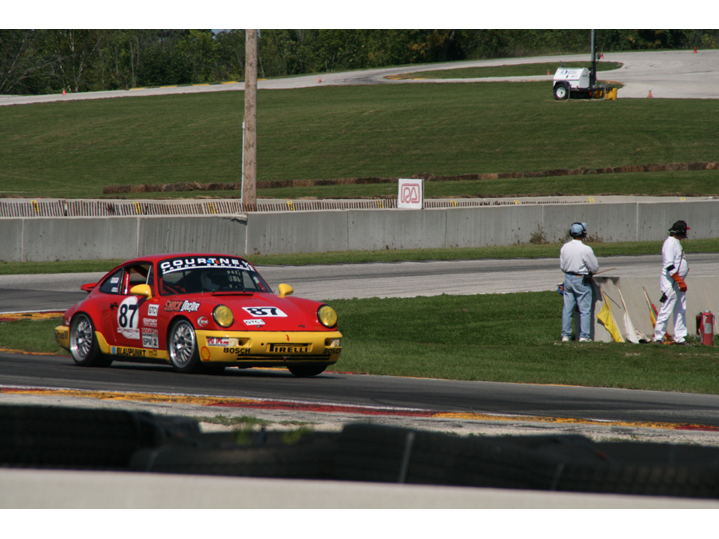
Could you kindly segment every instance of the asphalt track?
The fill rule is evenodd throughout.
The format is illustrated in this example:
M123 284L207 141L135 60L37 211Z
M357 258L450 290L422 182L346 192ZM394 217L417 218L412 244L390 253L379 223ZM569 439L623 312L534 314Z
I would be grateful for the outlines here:
M328 301L339 299L432 296L444 294L455 295L525 292L554 290L564 280L556 259L488 259L476 260L409 262L296 266L257 266L260 272L274 290L282 281L293 286L295 296ZM81 273L75 274L20 275L0 275L0 313L52 310L65 310L87 295L79 289L82 284L96 282L103 273ZM661 255L599 257L600 270L613 268L602 275L622 277L640 277L656 274L661 264ZM719 276L719 258L714 254L689 254L690 277Z
M650 90L653 98L719 99L719 50L705 50L696 52L680 51L606 53L602 61L623 63L620 69L600 73L600 79L623 83L624 87L619 90L618 98L648 98ZM258 90L307 88L339 85L451 83L551 81L554 75L543 75L528 77L480 78L476 79L430 79L419 73L415 79L400 80L391 78L402 74L433 70L450 69L563 61L588 61L588 54L487 60L409 66L282 78L258 81ZM244 91L244 82L229 82L222 84L213 84L186 86L170 86L155 88L135 88L126 90L33 96L0 96L0 105L17 105L66 101L225 91ZM552 88L548 83L548 96Z
M587 388L414 379L330 373L312 379L297 379L285 371L228 369L223 377L178 375L166 366L116 362L111 369L87 369L76 367L69 357L26 355L0 352L0 377L3 386L165 394L201 395L226 398L268 399L274 402L297 401L296 411L321 403L325 412L342 410L362 415L370 412L345 407L393 408L387 415L403 416L399 409L414 409L413 414L469 414L466 419L488 419L482 416L510 415L519 418L549 418L622 423L626 426L650 427L658 422L666 429L688 424L692 428L719 427L719 396ZM292 283L298 295L329 300L340 297L406 297L418 295L496 293L554 289L561 278L556 259L516 260L441 261L306 267L267 266L259 268L273 286L282 281ZM78 291L80 284L97 280L102 274L61 274L57 275L0 276L0 313L47 310L62 311L87 294ZM600 258L600 266L614 268L618 276L635 276L653 273L660 263L658 255ZM719 262L714 254L690 255L691 275L717 275Z

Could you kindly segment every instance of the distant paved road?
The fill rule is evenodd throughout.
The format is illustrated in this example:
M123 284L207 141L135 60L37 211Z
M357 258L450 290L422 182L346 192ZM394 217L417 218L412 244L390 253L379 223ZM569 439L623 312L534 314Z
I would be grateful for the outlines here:
M563 279L556 259L526 259L492 260L439 261L300 266L264 266L257 268L275 290L281 281L292 285L296 296L322 300L380 297L401 297L432 296L444 294L463 295L554 290ZM43 310L64 310L85 297L85 293L79 290L80 285L98 280L103 273L82 273L49 275L12 275L0 276L0 313ZM639 277L657 274L662 261L659 254L631 257L599 257L600 269L617 267L606 276ZM719 276L719 257L715 254L690 254L689 259L691 270L690 277Z
M603 60L623 63L623 67L614 71L600 72L600 78L620 82L626 85L619 92L619 98L646 98L651 89L654 98L684 98L719 99L719 50L703 50L696 53L686 51L607 53ZM421 71L470 67L479 67L562 61L588 61L588 54L501 59L399 67L336 73L327 73L280 79L262 80L258 82L258 89L287 89L339 85L474 82L513 81L551 81L552 75L547 76L468 79L454 79L392 80L388 76ZM37 96L0 96L0 105L14 105L91 99L244 90L244 83L236 83L122 90L61 95L57 94Z

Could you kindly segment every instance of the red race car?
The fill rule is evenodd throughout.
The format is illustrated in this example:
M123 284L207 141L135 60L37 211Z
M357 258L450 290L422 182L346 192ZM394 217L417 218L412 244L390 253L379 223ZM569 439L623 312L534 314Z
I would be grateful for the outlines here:
M172 254L147 256L131 260L112 270L97 283L81 286L90 295L64 314L63 324L54 330L57 342L71 353L76 363L83 366L109 366L113 360L140 361L166 360L178 372L193 372L201 370L221 370L228 367L286 366L295 376L311 376L319 374L340 359L342 334L337 330L337 314L330 306L313 300L288 297L293 291L291 285L279 284L277 296L250 262L240 257L211 254Z

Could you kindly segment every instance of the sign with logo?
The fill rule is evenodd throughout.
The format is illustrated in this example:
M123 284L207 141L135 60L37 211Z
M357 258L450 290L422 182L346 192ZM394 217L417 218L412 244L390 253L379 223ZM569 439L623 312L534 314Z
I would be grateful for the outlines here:
M423 209L423 179L399 179L398 196L398 208L403 209Z

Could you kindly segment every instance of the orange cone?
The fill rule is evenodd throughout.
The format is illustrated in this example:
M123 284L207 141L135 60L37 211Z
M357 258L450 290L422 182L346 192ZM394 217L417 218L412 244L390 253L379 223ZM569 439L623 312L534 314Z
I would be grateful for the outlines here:
M66 91L64 88L62 94L64 96L66 95Z
M650 89L648 96L648 98L652 98L653 97L652 92Z
M322 80L320 76L318 82L318 83L322 83Z
M549 69L548 71L547 69L547 75L550 75L551 74Z
M603 59L604 57L603 53L600 54L600 59Z
M697 47L694 47L694 51L692 52L697 53Z

